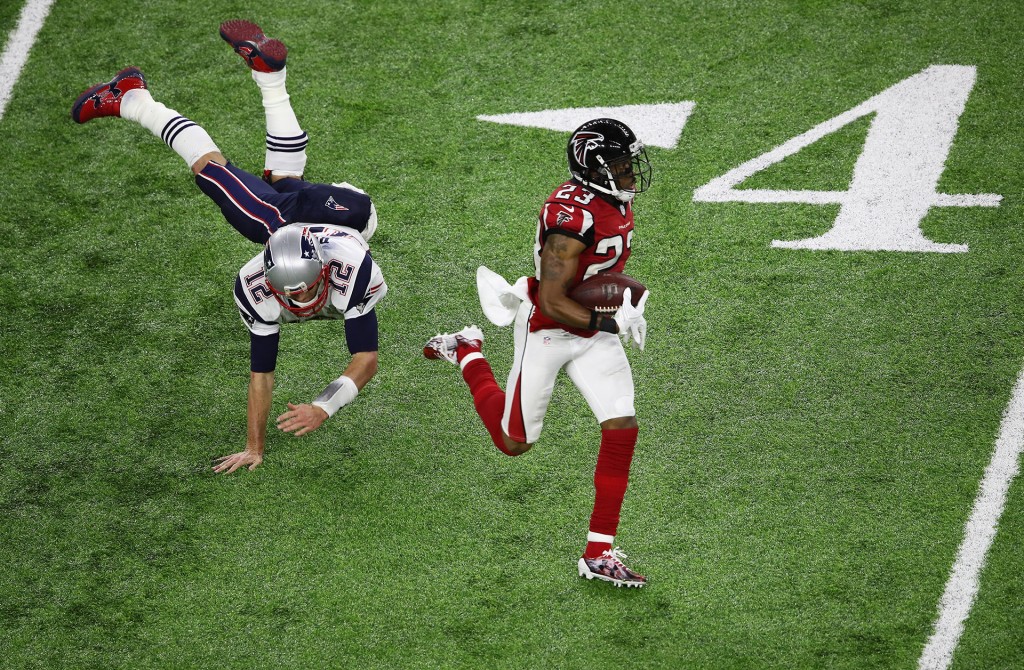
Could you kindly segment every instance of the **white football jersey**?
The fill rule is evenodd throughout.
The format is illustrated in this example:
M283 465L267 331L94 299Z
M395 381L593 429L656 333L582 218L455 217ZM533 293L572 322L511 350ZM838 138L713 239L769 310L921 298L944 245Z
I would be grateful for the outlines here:
M388 291L380 268L371 257L368 244L358 232L350 228L325 224L290 224L304 225L317 240L324 263L329 269L327 276L330 294L324 307L312 317L300 317L284 308L268 287L265 278L262 251L251 259L239 272L234 295L242 320L253 334L263 336L278 333L282 324L318 319L353 319L368 313Z

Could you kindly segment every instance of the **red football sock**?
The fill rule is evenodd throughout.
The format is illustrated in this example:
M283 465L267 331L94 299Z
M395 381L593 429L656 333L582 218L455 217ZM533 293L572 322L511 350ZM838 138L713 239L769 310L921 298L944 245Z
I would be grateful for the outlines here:
M602 430L602 436L594 479L595 491L595 501L589 528L591 532L614 537L617 531L623 499L627 487L630 468L638 433L638 428ZM594 559L606 550L611 549L611 544L607 542L592 542L588 542L583 556Z
M505 394L496 381L492 370L487 360L481 357L466 364L462 371L463 378L469 386L476 410L496 447L505 454L511 456L517 455L508 451L504 443L503 432L501 424L505 402Z

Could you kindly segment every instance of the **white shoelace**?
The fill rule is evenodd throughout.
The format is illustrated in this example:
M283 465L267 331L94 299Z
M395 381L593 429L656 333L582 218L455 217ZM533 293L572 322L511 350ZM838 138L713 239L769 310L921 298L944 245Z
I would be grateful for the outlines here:
M628 558L627 554L626 554L618 547L614 547L614 548L606 550L602 553L602 557L606 556L610 559L622 565L622 559Z

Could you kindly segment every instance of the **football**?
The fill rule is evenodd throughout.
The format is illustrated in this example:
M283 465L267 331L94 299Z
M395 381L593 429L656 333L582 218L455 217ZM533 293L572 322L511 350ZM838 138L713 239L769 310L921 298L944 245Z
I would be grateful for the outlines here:
M614 313L622 304L624 291L628 288L632 289L631 302L635 306L647 289L643 284L626 274L613 272L604 272L593 276L578 284L569 291L568 297L589 309L601 312Z

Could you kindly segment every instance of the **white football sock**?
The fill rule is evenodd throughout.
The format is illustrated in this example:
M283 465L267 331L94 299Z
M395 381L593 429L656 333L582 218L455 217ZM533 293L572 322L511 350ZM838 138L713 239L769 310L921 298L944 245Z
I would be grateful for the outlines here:
M190 167L206 153L221 152L207 132L201 127L177 112L154 100L147 89L134 89L125 93L122 99L120 111L120 117L137 122L162 140L180 156Z
M274 175L285 176L303 176L307 160L305 150L309 139L300 126L290 103L290 97L286 89L286 67L278 72L266 73L252 71L252 77L259 86L262 96L266 119L266 149L265 168Z

